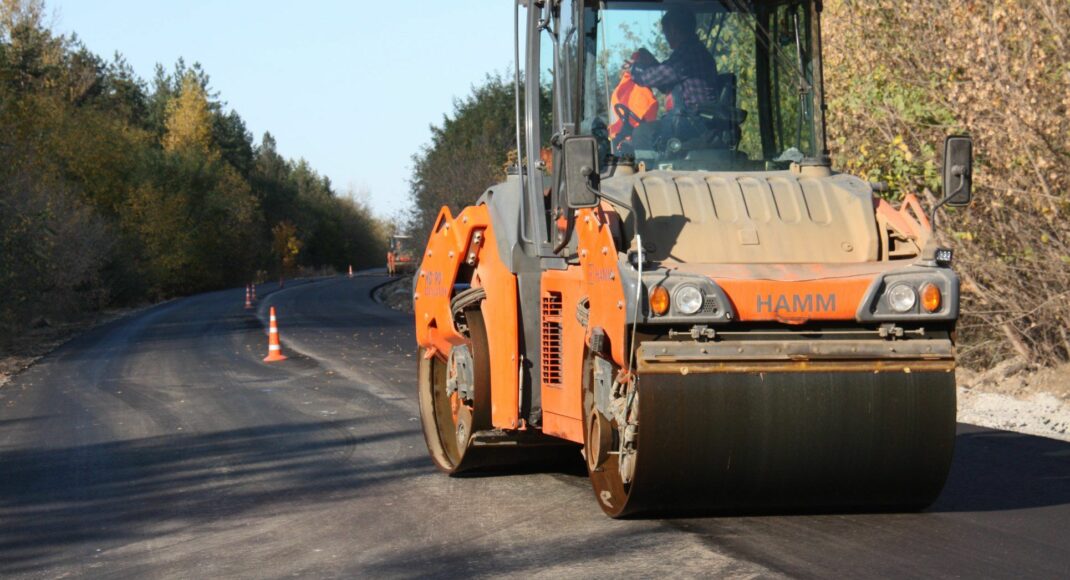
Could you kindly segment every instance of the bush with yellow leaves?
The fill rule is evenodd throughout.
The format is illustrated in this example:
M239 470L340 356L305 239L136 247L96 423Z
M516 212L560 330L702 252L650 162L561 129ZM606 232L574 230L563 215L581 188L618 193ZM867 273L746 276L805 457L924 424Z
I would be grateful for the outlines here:
M939 218L942 241L957 249L958 268L964 279L963 317L958 329L964 363L982 367L1015 355L1040 366L1070 360L1070 137L1070 2L1064 0L937 1L831 0L825 3L825 49L830 141L838 168L889 183L893 199L912 191L934 202L939 192L940 143L946 134L965 133L975 138L975 202L969 209L944 212Z

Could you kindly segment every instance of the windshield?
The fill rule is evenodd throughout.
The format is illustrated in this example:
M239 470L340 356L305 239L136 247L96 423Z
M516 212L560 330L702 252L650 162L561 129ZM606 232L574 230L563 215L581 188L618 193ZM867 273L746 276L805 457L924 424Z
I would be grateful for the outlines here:
M648 169L762 170L783 169L791 163L815 156L814 106L809 2L798 0L777 2L718 0L705 2L601 2L602 9L586 8L584 23L584 54L581 131L599 138L607 155L640 163Z

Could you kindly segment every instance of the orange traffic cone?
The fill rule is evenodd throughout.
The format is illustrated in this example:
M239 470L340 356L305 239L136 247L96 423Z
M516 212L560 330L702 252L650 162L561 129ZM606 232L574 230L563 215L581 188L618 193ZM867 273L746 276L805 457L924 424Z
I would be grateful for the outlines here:
M282 355L277 325L275 308L271 306L270 311L269 338L269 351L268 356L264 358L264 362L274 362L286 360L286 356Z
M252 304L251 291L249 286L247 284L245 295L245 309L250 309L253 307Z
M353 269L351 265L349 265L348 274L348 278L352 279L354 275L353 273Z
M255 283L250 285L252 293L252 302L255 304L257 301L256 289L256 285Z

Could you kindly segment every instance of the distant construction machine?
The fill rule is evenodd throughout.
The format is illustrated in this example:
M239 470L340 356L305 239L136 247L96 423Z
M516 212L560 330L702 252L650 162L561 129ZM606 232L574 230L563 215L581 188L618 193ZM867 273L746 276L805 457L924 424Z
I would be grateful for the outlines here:
M517 78L520 168L456 216L443 207L421 259L414 292L421 419L431 457L444 472L455 473L521 456L525 447L565 441L581 445L597 501L607 514L797 510L912 510L929 505L942 490L952 458L956 427L955 326L959 311L959 278L950 267L952 251L938 246L932 224L940 205L965 206L971 201L972 144L967 137L951 137L945 142L944 195L927 214L912 194L893 205L876 194L887 186L832 171L827 150L821 56L821 1L655 1L521 0L517 7Z
M390 243L387 254L387 261L388 275L392 276L414 272L415 262L412 252L410 248L411 240L410 236L400 235L395 235L390 238Z

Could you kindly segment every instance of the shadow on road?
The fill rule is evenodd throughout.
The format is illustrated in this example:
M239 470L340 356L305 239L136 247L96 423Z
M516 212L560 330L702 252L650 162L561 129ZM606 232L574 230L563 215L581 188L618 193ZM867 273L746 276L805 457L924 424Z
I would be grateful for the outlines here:
M947 483L937 500L926 512L935 513L1000 511L1070 505L1070 442L960 424L956 442L955 455ZM555 473L586 481L586 468L576 448L562 448L543 458L520 465L481 469L461 474L460 477L493 477L542 473ZM775 517L782 512L759 511L706 514L710 517ZM843 511L813 510L792 510L791 515L837 515ZM683 514L671 519L693 517L698 514ZM638 519L658 519L665 516L652 515ZM850 513L869 513L862 510Z
M874 555L888 550L892 555L865 564L874 577L902 575L907 571L927 570L937 576L955 573L970 576L962 562L948 557L944 548L970 550L977 536L962 538L958 535L977 532L970 526L960 526L952 519L926 514L815 514L733 516L659 520L669 525L650 527L651 521L614 522L612 530L587 535L583 529L591 522L577 519L573 528L558 531L541 541L512 543L504 550L499 536L469 538L463 549L445 550L426 547L407 549L361 570L368 576L406 576L419 569L427 576L543 574L557 566L590 565L597 571L600 559L609 558L605 570L634 554L648 554L677 537L662 535L683 532L712 547L715 552L735 554L745 561L758 561L780 567L789 576L830 577L857 570L856 552ZM1052 530L1061 530L1070 496L1070 443L1043 438L960 425L955 460L947 486L931 512L1002 511L1049 507L1038 526L1056 525ZM975 566L997 576L1006 572L977 558ZM1008 560L1007 567L1013 569L1022 563ZM517 473L506 469L498 475Z
M943 492L929 512L996 511L1070 504L1070 443L1052 439L965 425L960 425L956 441L955 456L950 475Z
M430 461L423 456L384 463L345 460L360 448L411 435L411 429L355 437L348 429L354 420L262 426L208 434L168 436L55 449L0 449L0 571L10 573L40 570L66 546L83 543L97 546L117 540L128 542L159 536L179 529L238 516L252 509L278 504L289 510L324 501L342 501L366 492L368 488L432 471ZM367 418L360 421L367 429Z
M663 575L651 572L651 568L662 570L672 567L689 570L704 569L703 577L754 577L744 564L737 570L725 567L725 558L715 552L682 549L673 556L689 558L675 563L670 559L659 561L655 557L664 555L666 546L679 546L679 532L669 527L642 525L613 525L609 528L578 521L577 525L549 531L545 536L534 540L514 542L502 539L508 534L483 536L479 534L459 538L464 542L463 549L423 548L402 550L395 556L361 567L359 576L373 578L435 578L533 576L542 578L655 577ZM700 559L709 560L707 567Z
M9 573L41 571L67 548L78 544L89 546L148 539L207 524L241 526L237 518L250 511L278 506L288 511L326 502L345 502L382 485L405 485L404 480L432 472L431 462L423 455L401 460L378 462L348 461L361 448L412 435L411 429L356 436L349 430L355 420L261 426L207 434L168 436L53 449L0 449L0 572ZM1070 443L1036 437L961 426L954 465L946 490L931 511L939 512L1009 510L1070 504ZM398 559L377 563L376 573L395 574L416 569L478 572L499 574L538 569L550 546L531 547L531 558L494 556L492 547L482 559L470 547L452 564L443 561L442 550L400 554ZM553 550L558 563L582 558L589 546L587 540L570 536ZM498 475L556 472L579 478L575 461L546 463L539 469L523 468L500 471ZM596 543L624 543L637 547L648 546L653 537L645 538L638 528L629 527ZM772 527L778 518L729 518L707 522L765 522Z

